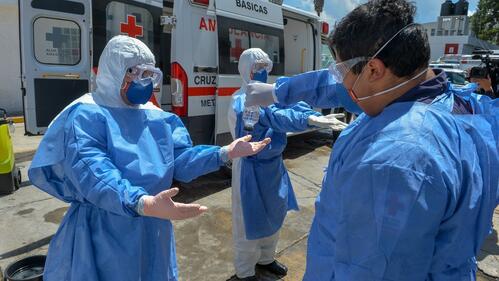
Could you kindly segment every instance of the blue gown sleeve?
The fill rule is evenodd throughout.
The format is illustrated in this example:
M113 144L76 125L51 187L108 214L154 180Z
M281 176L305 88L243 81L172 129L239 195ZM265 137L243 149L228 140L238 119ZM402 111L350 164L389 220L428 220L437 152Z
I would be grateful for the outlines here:
M291 132L298 132L306 130L310 128L308 124L308 117L311 115L320 116L321 114L315 111L307 104L303 102L300 102L290 107L283 108L278 106L272 105L268 107L263 108L260 113L259 123L265 127L272 128L274 131L282 133Z
M132 185L127 179L121 177L121 173L118 168L114 165L107 152L106 131L104 125L106 120L101 120L103 117L97 114L90 116L83 115L75 113L74 118L66 126L67 133L66 150L66 155L63 164L64 172L69 180L67 186L72 186L74 191L73 200L90 203L100 208L118 215L127 216L138 216L135 210L139 199L142 195L148 194L142 187Z
M172 131L172 136L174 144L174 178L179 181L187 183L200 176L219 170L220 166L224 165L221 155L221 149L219 146L205 145L192 146L192 141L187 130L180 119L176 115L174 119L171 123Z
M290 77L282 77L278 78L275 84L275 93L279 103L287 105L294 104L300 101L304 101L313 107L324 108L344 107L348 111L359 115L362 111L354 101L350 97L347 91L341 83L337 83L332 77L327 69L308 72Z

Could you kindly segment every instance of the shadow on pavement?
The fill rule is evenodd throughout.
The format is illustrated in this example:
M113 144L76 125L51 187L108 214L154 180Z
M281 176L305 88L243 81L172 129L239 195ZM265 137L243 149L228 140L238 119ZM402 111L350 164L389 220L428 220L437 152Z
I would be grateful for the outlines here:
M46 237L26 245L5 253L0 253L0 260L1 260L21 255L29 252L49 244L53 236L54 235L51 235Z
M324 129L320 131L316 131L300 135L294 136L288 138L288 143L285 150L283 154L283 159L295 159L307 154L325 145L332 147L335 139L336 139L333 135L330 130Z

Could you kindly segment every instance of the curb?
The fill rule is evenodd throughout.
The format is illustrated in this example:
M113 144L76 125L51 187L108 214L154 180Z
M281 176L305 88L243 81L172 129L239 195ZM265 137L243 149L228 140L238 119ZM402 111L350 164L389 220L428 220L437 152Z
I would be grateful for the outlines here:
M9 117L10 121L11 120L15 123L24 123L24 117L22 116L12 116L14 117Z

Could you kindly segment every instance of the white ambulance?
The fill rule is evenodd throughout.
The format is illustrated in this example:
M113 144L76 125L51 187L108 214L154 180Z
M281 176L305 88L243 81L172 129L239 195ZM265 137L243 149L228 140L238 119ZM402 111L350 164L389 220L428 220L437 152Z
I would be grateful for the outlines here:
M153 101L164 110L171 111L180 116L188 129L195 144L226 144L230 139L226 115L232 93L238 89L241 83L237 68L239 55L247 48L258 47L268 53L275 65L269 77L270 82L283 75L292 75L321 68L325 39L329 31L329 26L314 14L287 6L259 0L182 0L170 1L148 0L68 0L64 1L32 0L20 2L20 26L23 103L25 116L26 132L30 134L41 134L60 110L73 100L91 89L92 76L98 71L98 59L107 41L119 33L139 38L151 48L164 75L163 88L155 94Z

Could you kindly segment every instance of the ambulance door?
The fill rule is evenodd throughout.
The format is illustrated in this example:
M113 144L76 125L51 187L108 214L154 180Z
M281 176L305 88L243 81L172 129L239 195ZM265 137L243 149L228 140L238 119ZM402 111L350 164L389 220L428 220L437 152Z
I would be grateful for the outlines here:
M248 1L216 0L215 4L216 8L218 35L218 59L219 67L217 83L215 123L215 143L221 145L229 143L232 139L230 134L227 116L231 101L231 95L241 87L241 80L238 69L239 58L242 52L249 48L260 48L268 54L274 65L269 77L269 83L274 81L279 76L284 75L284 44L282 7L269 2L256 0Z
M160 47L160 55L162 63L161 68L163 72L163 85L161 99L159 99L162 109L166 111L172 111L171 81L171 56L172 34L173 24L163 24L161 28ZM168 1L163 1L163 11L162 16L173 17L173 11L174 1L170 0Z
M47 127L56 115L70 103L88 91L89 87L90 63L90 52L89 48L90 36L89 27L91 9L90 0L53 1L49 0L35 0L31 1L19 1L20 9L21 70L24 114L25 118L25 129L27 134L39 134L44 133Z
M150 0L146 1L142 0L92 0L92 6L93 14L92 18L93 26L93 62L94 72L98 72L98 62L101 54L105 46L110 39L117 35L125 35L139 39L146 44L155 55L156 62L156 66L161 68L163 72L163 85L169 79L168 75L170 67L169 61L165 62L161 52L161 35L163 30L160 24L160 18L163 12L163 1L159 0ZM161 93L160 89L155 89L154 96L151 101L160 107Z

